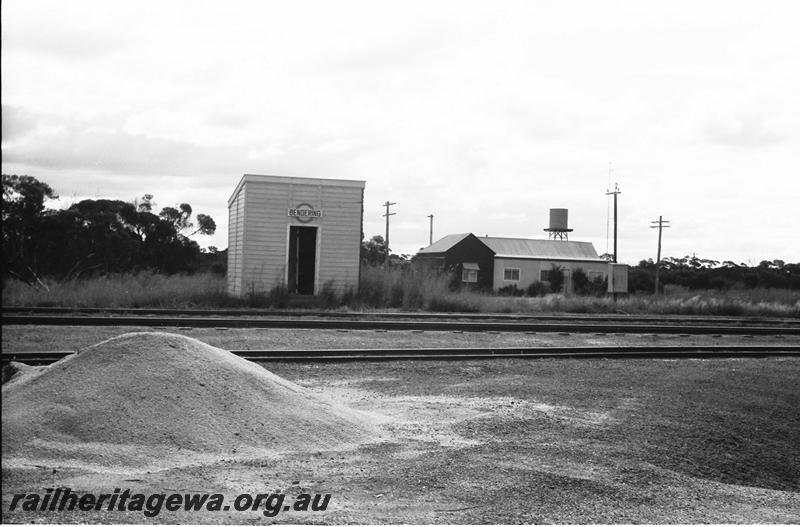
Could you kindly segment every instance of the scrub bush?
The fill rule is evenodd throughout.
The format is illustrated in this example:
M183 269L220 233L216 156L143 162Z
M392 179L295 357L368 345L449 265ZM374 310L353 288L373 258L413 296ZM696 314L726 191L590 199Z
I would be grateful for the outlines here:
M543 296L549 293L549 289L546 284L538 281L533 282L527 287L525 292L527 296L532 297L536 297Z
M524 296L524 291L518 288L515 284L510 284L512 285L505 286L497 290L497 293L502 296Z
M549 276L550 287L551 291L557 293L562 291L564 283L564 276L563 272L564 268L555 264L553 264L550 271Z
M327 281L322 286L318 295L317 302L318 306L325 309L333 309L339 307L343 302L338 297L336 293L333 281Z

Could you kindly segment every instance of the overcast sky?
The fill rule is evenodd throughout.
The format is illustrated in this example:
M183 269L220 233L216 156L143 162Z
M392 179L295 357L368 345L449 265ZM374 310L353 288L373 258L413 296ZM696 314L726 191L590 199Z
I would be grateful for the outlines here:
M434 214L434 240L450 233L543 238L550 208L568 208L572 239L593 242L599 254L614 247L608 239L609 185L619 184L619 260L631 264L656 255L657 233L649 224L660 215L671 222L663 238L663 256L687 255L755 264L764 259L800 260L800 4L796 2L608 1L316 1L59 1L5 0L2 4L2 129L3 173L28 174L52 184L64 205L86 198L110 197L129 200L150 192L159 207L186 202L217 220L217 235L195 238L204 246L227 247L227 200L243 173L366 180L364 230L366 237L384 233L383 201L394 201L390 240L394 253L413 253L428 244L429 214Z

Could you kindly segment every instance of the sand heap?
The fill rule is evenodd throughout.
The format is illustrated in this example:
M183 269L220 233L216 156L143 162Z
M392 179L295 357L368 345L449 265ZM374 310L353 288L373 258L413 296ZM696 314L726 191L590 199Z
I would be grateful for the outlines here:
M262 367L192 338L166 333L129 333L97 344L43 369L16 376L2 388L2 445L4 462L11 459L81 460L97 464L133 464L181 453L238 453L266 450L275 452L323 450L355 444L376 438L367 416L327 399L271 373Z

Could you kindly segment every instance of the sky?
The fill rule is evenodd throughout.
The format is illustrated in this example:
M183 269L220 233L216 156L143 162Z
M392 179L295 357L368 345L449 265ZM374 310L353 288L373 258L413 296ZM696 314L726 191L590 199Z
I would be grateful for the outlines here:
M618 260L630 264L657 256L657 230L649 227L660 215L671 223L663 232L662 256L688 256L750 264L766 260L800 261L800 4L793 1L391 1L85 1L5 0L2 4L2 172L31 175L52 185L63 207L85 198L127 199L153 193L158 208L185 202L216 220L217 234L193 237L202 246L227 247L227 200L243 173L365 180L364 235L384 234L383 202L393 201L390 238L392 253L412 254L429 243L429 214L433 214L434 240L453 233L530 238L546 238L550 208L569 208L570 240L591 241L600 254L613 251L609 189L618 183Z

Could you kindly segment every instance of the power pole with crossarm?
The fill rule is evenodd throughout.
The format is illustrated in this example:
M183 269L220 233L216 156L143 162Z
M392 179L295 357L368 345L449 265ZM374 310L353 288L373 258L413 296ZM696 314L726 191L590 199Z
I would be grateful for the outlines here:
M659 279L660 259L661 251L662 229L671 227L668 224L670 220L663 220L661 215L657 221L651 221L652 225L649 228L658 228L658 240L657 259L656 263L655 286L655 294L658 294L659 290Z
M391 215L396 215L396 213L389 213L389 207L397 203L387 201L383 205L386 209L386 213L382 216L386 217L385 239L386 253L384 264L387 264L389 259L389 219Z

